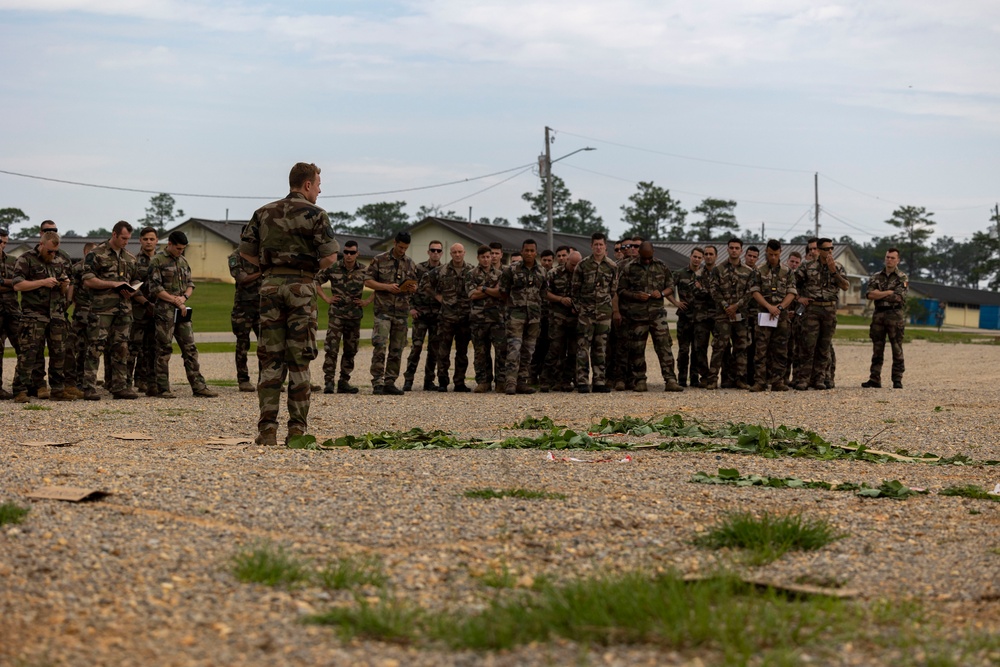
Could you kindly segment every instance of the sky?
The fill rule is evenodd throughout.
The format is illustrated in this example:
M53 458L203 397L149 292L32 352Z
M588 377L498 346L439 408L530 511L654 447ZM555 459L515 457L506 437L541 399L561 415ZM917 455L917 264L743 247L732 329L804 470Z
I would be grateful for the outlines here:
M35 225L47 218L79 233L142 217L153 193L170 192L188 217L247 220L256 207L286 194L288 169L299 160L322 167L322 206L333 213L380 201L405 201L412 216L422 204L479 217L515 219L531 211L520 195L540 188L537 163L549 125L553 160L588 146L553 166L575 197L590 200L615 236L625 231L621 210L642 180L667 189L689 211L707 197L735 200L740 227L787 239L813 230L814 174L818 176L821 235L866 241L896 231L885 222L900 205L922 206L934 214L936 233L964 240L987 227L1000 193L1000 3L977 0L875 0L829 3L789 0L672 2L668 1L341 0L270 3L248 0L0 0L1 117L0 208L21 208Z

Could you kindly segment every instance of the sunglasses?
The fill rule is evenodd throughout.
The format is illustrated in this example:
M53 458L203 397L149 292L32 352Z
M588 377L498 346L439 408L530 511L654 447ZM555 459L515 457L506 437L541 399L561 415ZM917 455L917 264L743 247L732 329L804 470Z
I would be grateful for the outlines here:
M354 250L345 250L344 249L343 254L348 255L356 255L358 251Z
M428 252L431 253L441 253L444 251L441 249L429 249Z

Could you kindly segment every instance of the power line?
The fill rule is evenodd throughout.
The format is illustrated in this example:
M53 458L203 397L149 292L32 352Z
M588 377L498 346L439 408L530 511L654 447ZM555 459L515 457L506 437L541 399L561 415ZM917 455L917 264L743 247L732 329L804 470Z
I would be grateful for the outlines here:
M535 166L532 165L516 173L509 177L478 191L445 204L441 205L441 208L445 208L452 205L478 195L499 186L512 180L531 170Z
M787 231L778 236L781 238L788 236L790 237L791 233L806 216L812 213L813 209L814 208L810 207L806 209Z

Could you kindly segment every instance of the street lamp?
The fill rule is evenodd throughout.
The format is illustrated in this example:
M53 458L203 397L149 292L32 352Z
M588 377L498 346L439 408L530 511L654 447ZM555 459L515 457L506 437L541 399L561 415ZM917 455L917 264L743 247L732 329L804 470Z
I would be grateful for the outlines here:
M546 180L547 222L547 248L554 251L553 226L553 205L552 182L552 164L580 152L597 150L592 147L580 148L554 160L551 157L551 150L550 129L547 125L545 128L545 137L546 151L544 157L544 168Z

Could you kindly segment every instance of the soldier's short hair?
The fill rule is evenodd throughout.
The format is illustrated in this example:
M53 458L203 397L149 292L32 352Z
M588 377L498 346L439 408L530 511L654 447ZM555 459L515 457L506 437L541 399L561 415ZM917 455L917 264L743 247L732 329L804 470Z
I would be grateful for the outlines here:
M43 243L46 242L53 242L57 245L59 244L60 238L59 234L54 231L46 231L41 233L40 239Z
M407 244L411 243L411 236L409 232L403 231L399 231L395 237L395 241L399 243L407 243Z
M718 251L716 246L714 245L709 244L709 245L704 246L705 251L706 250L710 248L717 253Z
M4 228L0 228L0 237L5 237L9 236L9 234L8 229Z
M833 243L832 239L828 238L819 238L817 241L818 245L824 245L828 243L832 244Z
M747 253L748 252L756 252L759 256L760 251L758 247L753 245L746 248Z
M887 254L891 252L893 252L897 254L898 257L900 255L900 251L897 248L893 247L889 247L886 251Z
M600 232L596 232L591 235L591 241L602 240L606 241L606 236L604 233Z
M637 243L641 244L641 243L645 242L646 239L644 237L636 235L631 238L632 243Z
M348 240L344 243L344 247L358 247L358 245L357 241L353 240Z
M155 233L158 238L158 233L156 229L150 226L146 226L141 230L139 234L140 238L145 235L149 233Z
M290 171L289 176L289 185L291 190L299 189L307 182L315 181L316 177L320 174L321 170L318 166L313 163L309 163L299 162L294 165Z
M789 253L789 257L795 257L801 260L802 258L802 254L798 251L792 251Z
M87 242L84 246L84 254L85 256L91 252L98 245L94 242Z
M434 244L438 244L439 245L443 248L443 244L440 240L434 239L430 241L428 245L428 249L430 249Z
M501 242L495 241L489 243L489 248L493 249L503 250L503 246Z
M705 252L703 248L701 247L697 247L697 246L693 248L692 249L690 254L694 254L696 251L704 256Z
M188 245L188 239L185 233L178 230L174 230L168 237L168 243L175 245Z
M121 234L122 230L127 230L130 234L133 230L132 226L128 221L121 220L115 224L112 230L113 234L117 235Z
M554 252L550 249L545 249L540 253L540 257L543 258L551 256L554 256Z
M776 250L781 250L782 246L780 241L775 239L769 239L766 245L767 248L773 251Z
M738 243L742 249L743 244L742 240L736 237L731 237L727 242L727 246L732 243Z
M558 253L564 251L568 253L569 253L571 249L568 245L561 245L556 248L556 253Z
M477 257L491 252L491 248L487 245L480 245L477 250Z
M530 245L538 247L536 241L530 238L526 238L522 243L522 249L526 246Z
M814 243L817 243L821 240L817 237L809 237L806 241L806 246L807 246Z

